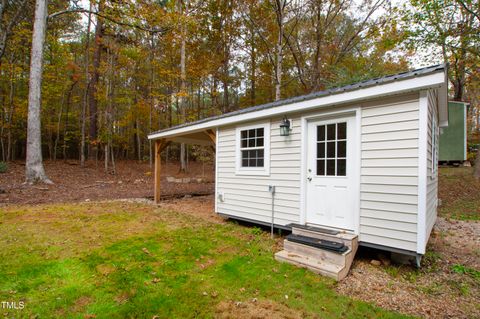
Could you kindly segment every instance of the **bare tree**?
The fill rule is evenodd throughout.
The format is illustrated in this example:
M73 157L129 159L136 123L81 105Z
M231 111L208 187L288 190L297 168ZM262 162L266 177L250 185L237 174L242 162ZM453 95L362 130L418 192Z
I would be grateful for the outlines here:
M26 183L32 183L37 182L52 183L45 173L42 157L41 144L41 92L43 64L43 51L45 40L47 17L47 0L37 0L35 6L35 14L32 41L29 84L27 134L26 163Z

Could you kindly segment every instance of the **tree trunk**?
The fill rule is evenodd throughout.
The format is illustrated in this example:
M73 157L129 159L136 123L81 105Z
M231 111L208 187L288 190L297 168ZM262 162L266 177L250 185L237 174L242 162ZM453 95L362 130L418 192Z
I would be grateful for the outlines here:
M78 81L74 81L71 85L70 89L68 92L66 102L65 116L65 120L63 136L63 160L66 161L67 157L66 151L67 147L66 141L66 137L68 130L69 118L68 118L70 106L71 104L73 90Z
M155 80L154 63L155 56L154 51L154 36L152 32L150 42L150 53L149 57L150 61L150 69L149 98L150 103L149 114L149 132L153 131L152 125L153 117L154 102L153 93L153 84ZM150 139L148 140L149 144L149 167L152 168L153 166L153 147L152 140Z
M275 101L281 100L282 71L283 53L283 44L284 20L285 0L276 0L276 14L278 30L276 49L275 81Z
M85 65L85 93L83 99L81 119L81 134L80 157L80 163L81 167L85 167L85 156L86 148L85 150L86 140L86 111L88 106L89 80L89 49L91 21L91 13L88 14L87 32L86 36L85 53L85 57L84 61ZM90 11L92 11L92 2L89 3Z
M454 96L453 100L456 101L463 101L464 89L464 80L460 77L458 78L456 78L453 84L454 84Z
M139 121L140 120L136 119L136 130L137 148L138 146L137 152L137 156L139 164L142 160L141 143L140 133L139 135L140 128L139 125Z
M114 149L112 143L110 143L110 152L111 156L112 170L113 175L116 175L116 167L115 160Z
M256 104L256 61L255 40L255 32L252 26L251 33L250 55L251 63L251 72L250 76L251 76L250 80L251 84L250 93L250 103L252 106Z
M98 154L97 141L97 133L98 129L97 125L98 111L98 102L96 94L97 92L97 87L99 79L99 71L101 59L102 44L103 30L103 19L99 16L97 16L97 23L95 29L95 48L93 66L93 74L90 82L89 91L89 106L90 116L89 131L90 143L93 143L93 154L90 154L90 157L94 156L96 160ZM98 7L98 12L101 13L103 12L104 0L100 0Z
M10 82L9 106L7 122L9 125L8 124L7 141L7 148L6 161L8 161L12 160L12 128L13 124L14 108L14 94L15 90L14 79L14 71L13 62L12 66Z
M66 93L62 94L62 99L58 116L56 132L56 135L53 148L53 160L56 161L57 157L57 151L58 143L60 139L61 122L63 114L64 103L65 99L65 94Z
M36 182L52 183L48 178L45 172L43 164L41 144L41 93L42 81L43 59L43 52L46 32L47 12L47 0L37 0L35 6L35 14L32 41L32 45L29 82L28 107L27 134L26 165L26 182L30 184Z
M228 62L224 62L223 71L224 75L223 76L223 102L223 113L227 113L230 111L229 92L228 70Z
M180 54L181 82L179 102L181 113L182 119L182 123L186 123L186 105L185 101L186 87L186 27L185 23L182 23L181 30L181 35L182 37ZM180 171L183 172L187 171L186 163L186 159L185 144L181 142L180 163ZM180 1L180 11L186 15L183 9L183 1Z
M104 170L108 175L108 170L109 154L109 148L108 141L104 146Z
M114 90L115 88L114 83L115 79L114 72L116 57L114 53L112 54L110 50L107 51L108 59L107 59L109 67L108 74L108 83L107 87L106 98L108 102L105 111L105 126L107 138L105 145L105 172L108 173L108 163L111 156L112 162L112 174L115 174L115 168L113 160L114 159L112 142L114 133L113 128L114 119L113 118L113 112Z
M186 147L185 143L181 143L180 152L180 172L185 172L187 171L186 154Z
M316 22L315 31L315 36L316 40L315 47L314 72L313 77L313 84L314 90L320 90L322 86L322 81L321 77L323 65L322 67L322 48L323 36L325 32L324 28L322 24L322 11L323 3L317 5L315 12L315 24Z
M217 77L214 75L211 92L211 100L213 113L210 115L214 115L216 113L214 113L217 108L218 104L218 91L217 93L218 82Z

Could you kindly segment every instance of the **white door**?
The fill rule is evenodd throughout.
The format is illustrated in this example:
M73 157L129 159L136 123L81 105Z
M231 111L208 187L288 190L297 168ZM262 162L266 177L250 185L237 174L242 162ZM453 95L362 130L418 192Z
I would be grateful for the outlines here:
M353 184L355 180L354 175L356 159L354 155L355 151L355 140L356 130L354 117L346 117L327 120L308 122L307 162L306 212L306 223L348 230L354 230L354 189Z

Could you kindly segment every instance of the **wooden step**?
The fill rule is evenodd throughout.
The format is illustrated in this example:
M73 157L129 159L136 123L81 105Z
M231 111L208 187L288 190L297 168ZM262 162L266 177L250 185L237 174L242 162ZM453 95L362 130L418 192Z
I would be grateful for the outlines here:
M280 261L290 263L302 267L307 268L317 273L328 276L337 280L341 280L347 276L354 259L358 246L358 236L354 234L341 231L331 230L315 227L292 224L292 234L286 237L284 241L284 250L275 254L275 258Z
M340 275L344 274L342 271L344 267L313 258L308 257L294 253L283 250L276 253L275 258L277 261L289 263L295 265L299 267L306 268L316 273L330 277L336 280L341 280Z
M346 256L352 251L349 249L343 253L338 253L327 250L317 248L288 240L284 240L284 250L289 252L307 257L316 259L320 260L343 267L345 266Z

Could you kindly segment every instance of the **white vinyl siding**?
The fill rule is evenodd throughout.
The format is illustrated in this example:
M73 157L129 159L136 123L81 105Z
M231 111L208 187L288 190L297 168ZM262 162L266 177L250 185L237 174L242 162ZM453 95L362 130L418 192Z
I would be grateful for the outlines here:
M356 129L361 132L360 177L360 211L359 240L362 242L417 252L417 241L419 141L419 94L410 94L387 99L381 99L352 106L361 106L361 127ZM271 195L268 191L268 185L276 185L275 204L275 224L286 225L293 222L297 223L301 222L301 171L301 115L290 115L293 122L292 131L290 137L281 137L279 133L280 117L272 119L270 125L270 176L235 176L235 126L218 128L218 174L217 185L218 191L224 194L224 201L217 200L217 211L227 215L270 223L271 217ZM317 111L302 115L321 114Z
M218 143L217 147L219 151L217 173L217 190L224 193L224 201L217 200L217 212L246 219L255 220L266 223L271 223L271 209L272 197L268 190L269 185L276 185L275 202L275 224L282 225L300 221L300 124L300 118L292 118L292 130L289 137L281 137L279 127L282 118L276 118L268 125L269 131L265 131L265 135L269 134L270 140L269 144L270 156L270 162L265 164L270 166L268 176L235 175L236 126L222 128L218 129Z
M426 230L425 237L427 242L437 216L438 190L438 169L434 169L434 167L439 164L431 162L434 157L432 155L433 146L432 148L432 126L435 116L436 120L436 123L439 123L438 118L438 113L437 90L430 90L428 93L428 125L427 130L428 134L427 139L427 176L426 183L427 181L426 200ZM436 131L437 136L436 137L438 142L438 128Z
M411 95L406 97L366 103L362 106L361 150L360 220L360 227L359 240L363 242L412 251L416 251L418 199L418 162L419 112L418 95Z

